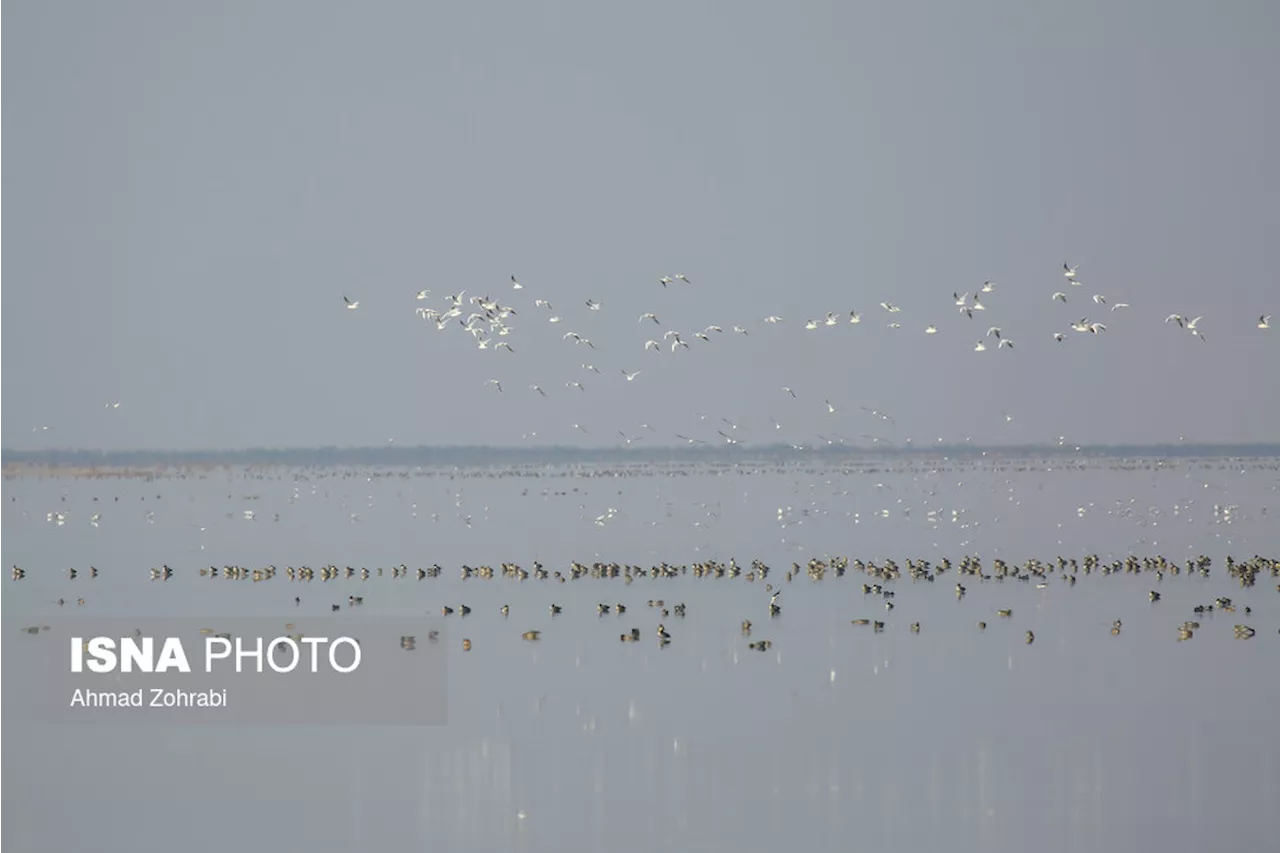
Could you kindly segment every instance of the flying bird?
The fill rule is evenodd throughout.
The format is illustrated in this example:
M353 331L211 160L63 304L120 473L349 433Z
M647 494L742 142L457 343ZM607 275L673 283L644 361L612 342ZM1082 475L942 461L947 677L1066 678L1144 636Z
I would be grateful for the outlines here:
M622 373L628 382L633 381L643 370L639 370L629 373L623 368Z
M602 304L591 299L587 299L585 304L590 310L594 311L598 311L602 308Z
M1066 294L1062 292L1056 292L1052 294L1052 299L1056 301L1060 301L1066 305L1067 299Z
M937 327L930 325L925 330L925 334L929 334L931 335L937 333Z
M1177 323L1180 327L1185 328L1185 318L1178 314L1172 314L1165 318L1165 324L1172 321Z
M542 396L547 396L545 392L539 385L535 384L531 384L529 387L538 393Z
M641 315L637 321L642 323L646 320L652 320L656 324L660 324L659 320L654 313L650 312Z
M655 340L649 340L645 342L644 349L647 351L651 349L658 350L660 346L659 342Z
M795 393L794 393L793 389L787 386L781 386L781 390L787 393L794 398L796 397Z
M899 307L887 302L880 303L881 307L885 310L890 313L897 313L901 311L900 307Z
M988 328L987 336L993 336L1000 340L1002 331L999 327L993 327Z
M1006 346L1012 349L1014 346L1014 342L1009 339L1000 338L998 348L1002 348Z
M1105 297L1099 294L1094 294L1092 298L1095 303L1103 305L1107 304Z
M514 289L523 289L523 285L518 282L513 274L510 278Z
M1055 341L1060 342L1064 341L1066 336L1062 333L1055 332L1053 335Z
M675 276L675 279L691 284L691 281L687 277L687 276L681 273L677 273Z
M489 379L486 384L496 387L499 392L502 392L503 390L499 380L495 379Z
M674 280L669 277L664 275L658 281L665 287Z
M359 301L351 301L344 294L343 299L347 309L350 310L356 310L359 306Z
M993 292L996 286L994 282L989 281L985 281L980 292L987 293Z
M1073 284L1079 284L1075 280L1074 281L1078 266L1071 266L1064 262L1063 267L1064 271L1064 275L1067 279L1071 280Z
M978 340L975 346L974 351L981 352L986 350L986 345L982 340Z
M1113 312L1121 308L1126 308L1130 307L1129 303L1117 303L1111 306L1111 311Z
M416 297L417 300L425 300L430 291L426 289L424 289L417 292Z
M852 324L859 324L861 321L861 317L859 313L855 310L850 312L850 318L849 322Z
M1270 324L1271 316L1273 315L1261 315L1257 324L1257 328L1265 330L1271 328Z

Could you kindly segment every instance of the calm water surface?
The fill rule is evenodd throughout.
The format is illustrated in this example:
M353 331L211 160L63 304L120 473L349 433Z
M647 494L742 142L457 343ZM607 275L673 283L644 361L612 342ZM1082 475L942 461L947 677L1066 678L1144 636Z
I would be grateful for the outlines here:
M4 842L15 850L365 850L778 850L1266 850L1280 837L1280 580L1265 574L1248 590L1226 575L1225 557L1280 556L1280 470L1274 460L1036 462L1007 460L966 463L485 470L221 470L149 479L16 478L4 482L3 559L28 571L4 591L5 659L37 641L16 629L69 610L108 616L277 616L301 624L361 594L360 615L439 614L441 606L471 605L470 617L449 617L441 642L450 644L448 724L425 728L209 727L110 728L37 726L12 736L4 765ZM985 565L1092 555L1105 563L1132 555L1214 559L1210 575L1090 574L1071 587L1056 574L1045 585L941 575L935 583L895 581L892 612L879 595L863 595L863 573L785 579L790 565L835 555L871 561L981 557ZM768 580L675 578L549 580L463 579L459 567L516 563L567 572L569 561L677 565L734 558L747 573L754 558L773 567ZM369 567L371 578L290 583L285 566ZM262 583L200 577L206 566L279 567L279 575ZM1195 617L1192 607L1229 595L1239 611ZM687 616L663 616L647 600L686 603ZM770 619L765 583L780 585L782 613ZM771 649L752 651L740 628L745 618ZM1177 626L1191 618L1202 622L1192 641L1177 642ZM441 577L416 581L415 568L441 564ZM882 633L849 624L858 617L885 621ZM597 603L626 604L626 614L597 615ZM1252 641L1233 639L1238 622L1258 629ZM151 568L173 567L169 582L150 581ZM623 645L618 634L636 627L643 641ZM673 635L670 646L657 645L659 621ZM544 632L538 644L519 639L529 629Z

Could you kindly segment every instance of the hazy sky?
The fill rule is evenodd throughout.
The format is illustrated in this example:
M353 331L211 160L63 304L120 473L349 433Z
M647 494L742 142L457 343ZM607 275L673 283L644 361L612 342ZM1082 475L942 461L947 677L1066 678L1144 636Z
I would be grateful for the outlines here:
M1280 329L1258 330L1259 314L1280 311L1280 282L1268 257L1280 228L1280 170L1277 166L1280 6L1272 2L580 3L242 2L201 4L10 1L3 30L4 207L3 324L4 447L180 448L441 443L619 443L618 430L667 443L675 432L715 440L726 416L746 442L826 436L1034 442L1250 441L1280 439ZM508 351L480 349L459 326L441 332L413 314L464 288L514 307ZM975 320L960 317L951 293L976 289L988 278L999 285ZM645 353L643 342L676 328L691 348ZM1204 343L1163 320L1171 312L1203 316ZM1018 346L972 351L991 324ZM839 311L840 326L804 332L803 321ZM1083 316L1109 326L1100 336L1070 331ZM1133 306L1115 313L1090 301L1095 292ZM1079 264L1082 287L1067 287L1062 262ZM709 345L691 335L713 322L725 328ZM694 282L662 289L657 277L681 272ZM552 325L533 299L548 298L563 321ZM567 330L592 338L595 350L561 339ZM894 414L897 426L871 418L860 405Z

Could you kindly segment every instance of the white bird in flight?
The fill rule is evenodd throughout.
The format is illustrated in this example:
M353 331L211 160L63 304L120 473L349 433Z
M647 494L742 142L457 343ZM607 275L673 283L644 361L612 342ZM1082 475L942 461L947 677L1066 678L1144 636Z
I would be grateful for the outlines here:
M499 380L495 379L489 379L486 384L496 387L499 392L503 390Z
M1060 342L1064 341L1066 336L1062 333L1056 332L1052 334L1056 342Z
M1126 308L1130 307L1129 303L1117 303L1111 306L1111 311L1113 312L1121 308Z
M674 280L668 276L663 275L658 281L665 287Z
M938 329L934 326L930 325L925 330L925 334L936 334Z
M1072 284L1079 284L1075 280L1074 281L1078 266L1071 266L1064 262L1063 266L1064 272L1064 276L1068 279L1072 281Z
M566 383L566 387L575 387L582 391L586 391L582 383L577 381L570 381Z
M675 279L691 284L691 281L687 277L687 276L681 273L677 273L675 276Z
M994 282L989 281L985 281L980 292L987 293L993 292L996 286Z
M998 327L993 326L988 329L987 335L988 337L993 336L1000 340L1001 336L1002 330Z
M535 384L531 384L529 387L538 393L542 396L547 396L545 392L539 385Z
M1099 294L1094 294L1092 298L1095 303L1103 305L1107 304L1105 297Z
M1012 349L1014 347L1014 343L1011 339L1000 338L998 348L1002 348L1006 346Z
M974 351L981 352L986 350L986 345L982 340L978 340L975 345Z
M591 299L587 299L585 304L590 310L594 311L598 311L602 308L602 304Z
M1051 298L1055 301L1059 301L1065 304L1067 301L1066 293L1062 292L1054 292Z
M824 400L824 402L827 407L829 414L833 414L837 411L833 404L830 403L829 400Z
M881 307L885 310L890 313L897 313L901 311L900 307L899 307L887 302L880 303Z
M518 282L513 274L510 278L514 289L523 289L523 285Z
M787 393L794 398L796 397L795 393L794 393L793 389L787 386L781 386L781 390Z
M347 309L350 310L356 310L359 306L359 301L351 301L344 294L343 299Z
M859 324L861 321L861 317L859 313L855 310L850 312L850 318L849 322L852 324Z
M1178 314L1172 314L1165 318L1165 323L1171 322L1176 322L1180 327L1185 328L1183 316Z
M118 409L122 403L119 402L110 402L105 404L105 408L110 409Z
M416 297L417 300L425 300L430 291L426 289L424 289L417 292Z
M659 342L655 340L649 340L645 342L644 349L647 351L651 349L658 350L660 346Z
M622 373L628 382L633 381L643 370L637 370L631 373L629 373L623 368Z
M1260 315L1259 322L1258 320L1257 328L1265 330L1271 328L1270 323L1272 315Z
M642 323L646 320L652 320L656 324L660 324L659 320L654 313L650 312L643 314L639 317L638 322Z
M764 318L763 322L774 324L778 323L783 321L783 318L775 315L771 315L765 318Z

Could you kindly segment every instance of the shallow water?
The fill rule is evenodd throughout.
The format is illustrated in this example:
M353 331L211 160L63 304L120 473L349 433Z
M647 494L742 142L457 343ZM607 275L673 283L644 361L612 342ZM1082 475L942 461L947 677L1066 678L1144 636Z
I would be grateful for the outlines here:
M466 602L474 613L442 620L449 649L448 724L428 728L198 727L135 729L37 726L9 743L3 837L17 849L351 849L416 845L447 850L707 849L924 850L1267 849L1279 832L1280 761L1277 579L1264 575L1248 590L1226 575L1225 557L1280 556L1280 526L1272 521L1280 477L1274 460L1034 462L1003 459L974 463L546 469L438 471L238 470L155 480L12 479L4 483L4 561L29 573L4 589L5 659L40 639L12 630L53 615L121 616L321 616L335 604L360 616L430 614ZM1009 561L1164 556L1180 564L1203 553L1214 559L1210 575L1091 574L1068 586L1056 572L1044 585L942 574L935 583L898 579L891 613L860 571L785 580L790 565L833 554L871 561L976 557ZM694 577L549 581L461 578L459 567L511 562L566 572L569 560L684 564L734 558L746 573L756 557L774 568L766 580ZM369 567L371 578L289 583L284 566ZM201 578L200 567L275 564L282 572L264 583ZM1192 614L1220 595L1234 599L1238 613ZM663 616L647 600L686 603L687 616ZM748 650L741 620L753 621L752 640L772 640L768 652ZM1177 642L1177 625L1193 617L1202 624L1190 642ZM765 583L779 584L781 613L770 619ZM416 581L412 569L441 564L441 577ZM883 633L849 623L855 617L885 620ZM622 602L628 613L597 615L596 604ZM1237 622L1258 629L1251 641L1233 639ZM150 581L151 567L173 567L169 582ZM635 626L643 640L623 645L617 637ZM663 648L654 635L660 621L673 637ZM519 639L530 628L544 632L538 644ZM390 568L404 563L411 576L393 580Z

